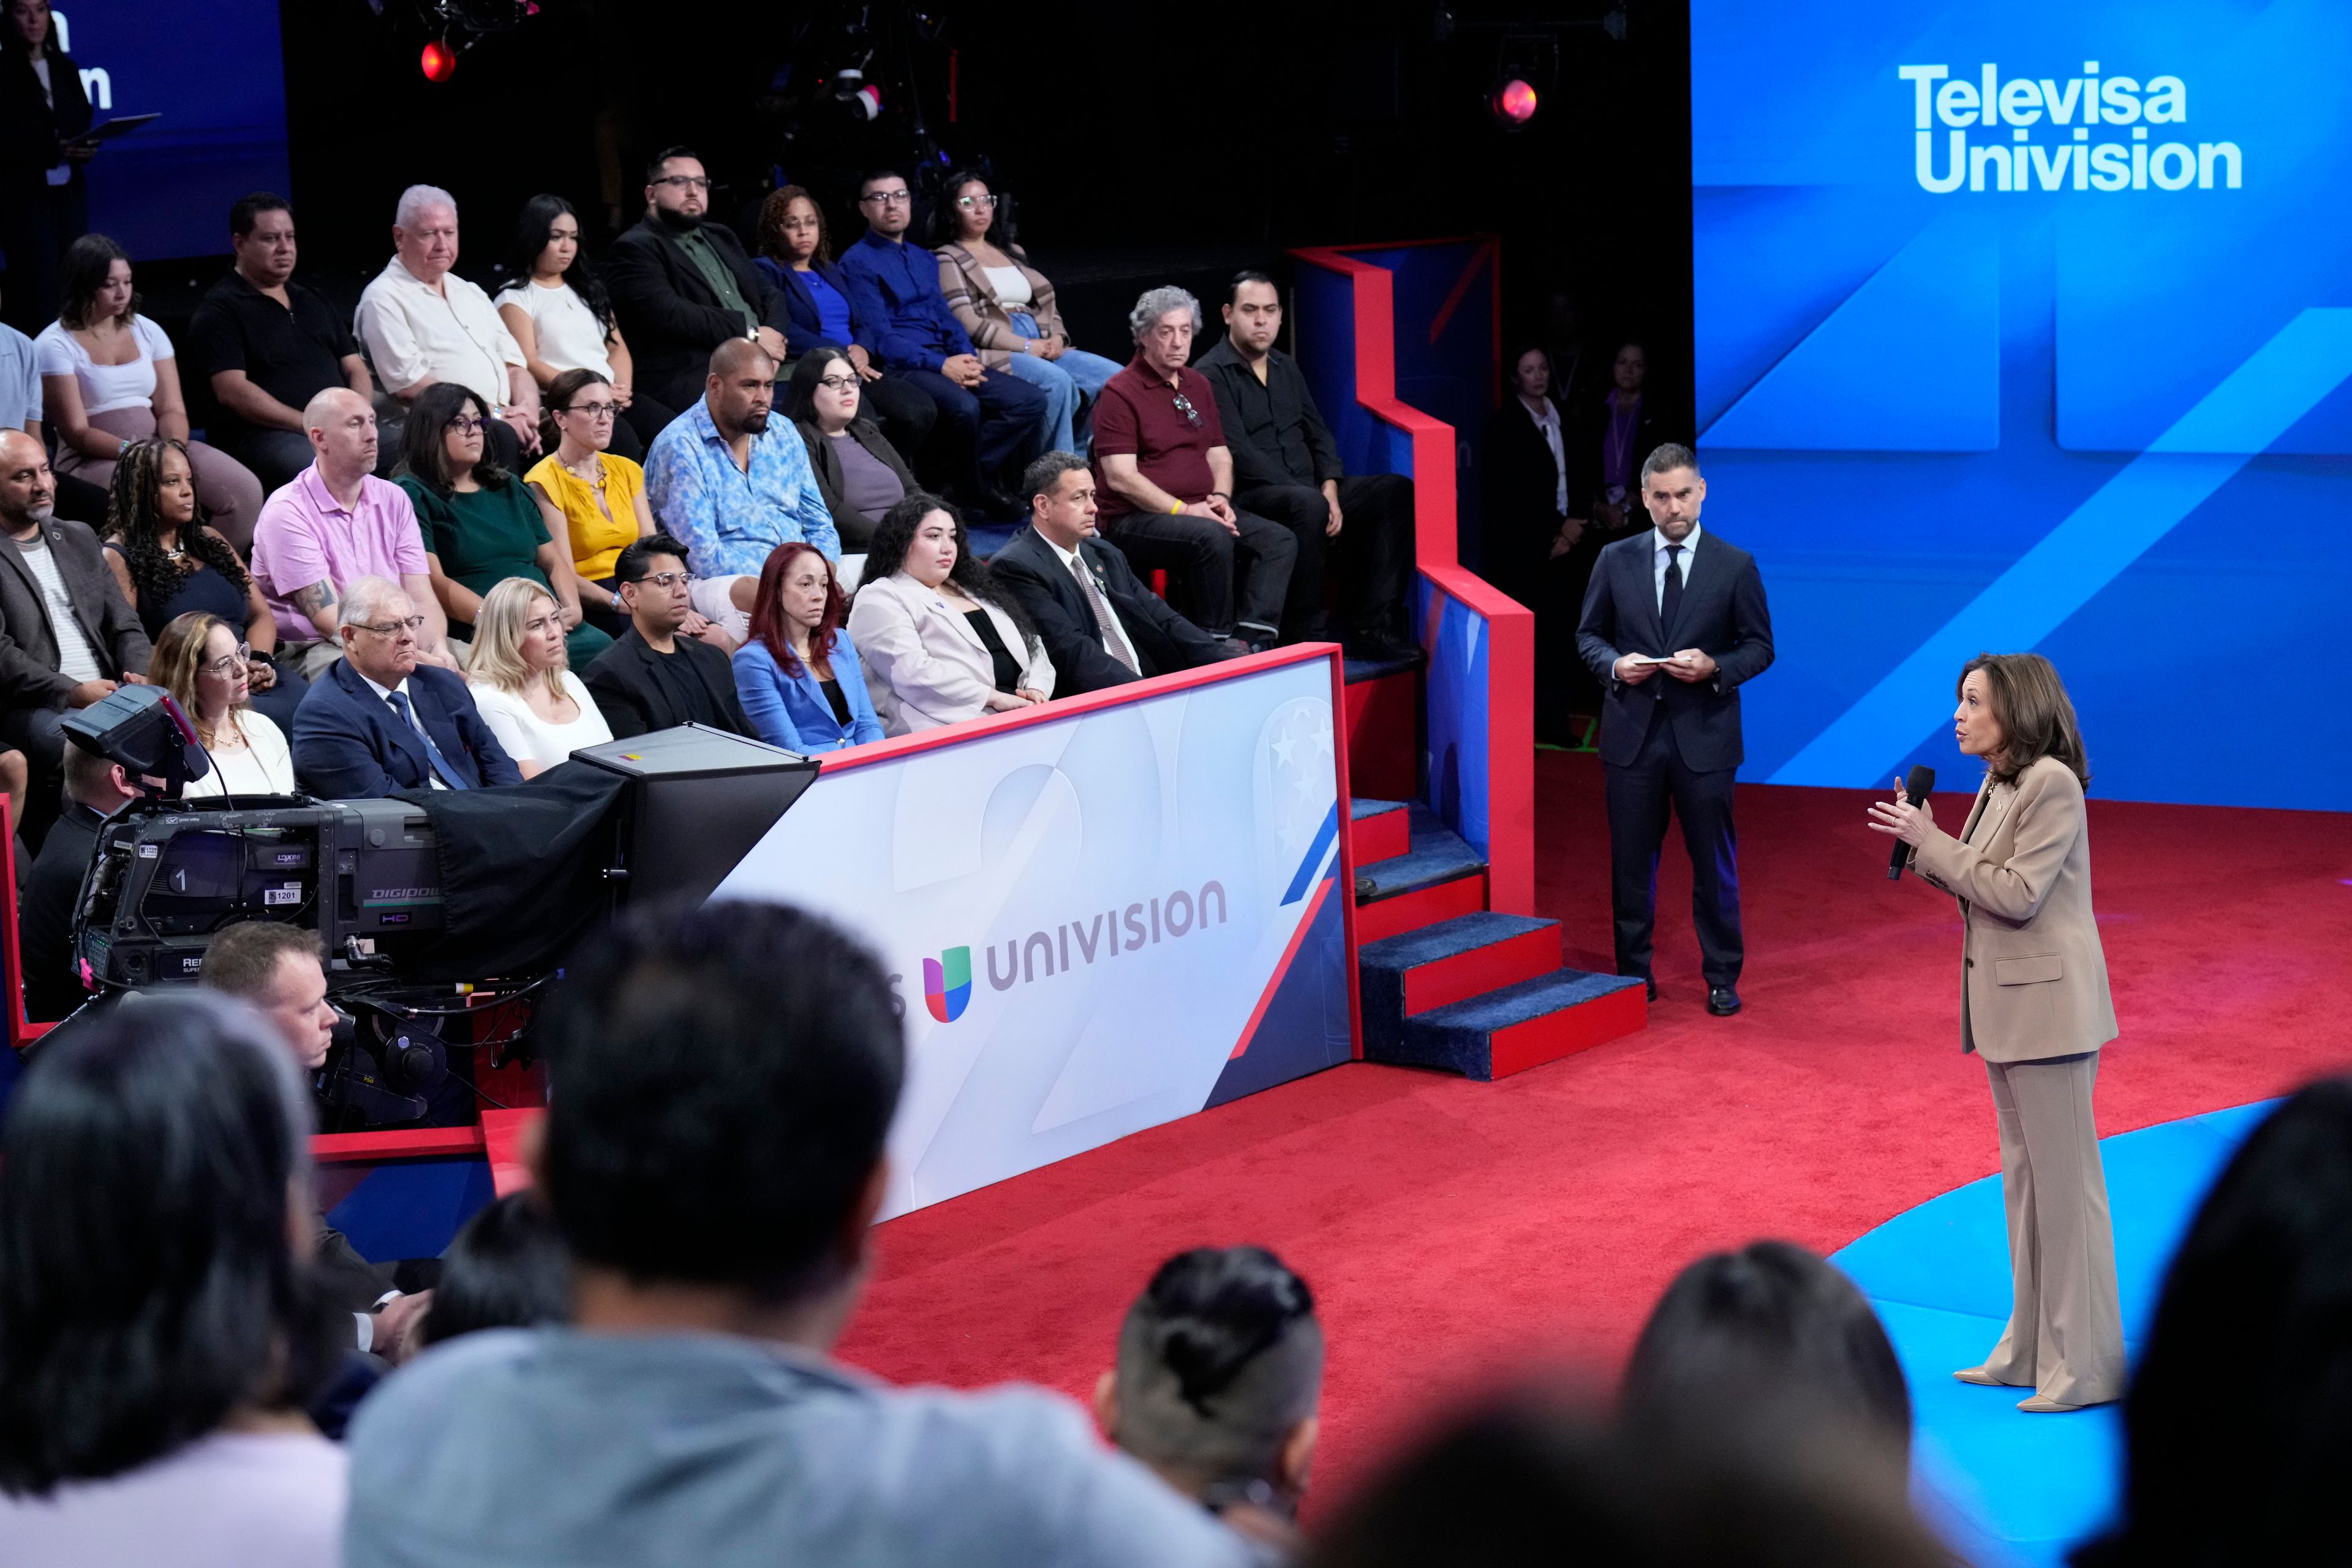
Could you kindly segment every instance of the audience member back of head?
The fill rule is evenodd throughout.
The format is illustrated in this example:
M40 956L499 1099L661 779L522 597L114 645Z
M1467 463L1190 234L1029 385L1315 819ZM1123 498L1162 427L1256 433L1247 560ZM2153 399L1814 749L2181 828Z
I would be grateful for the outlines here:
M1756 1447L1691 1443L1659 1427L1609 1427L1559 1394L1532 1390L1497 1398L1447 1423L1367 1487L1324 1531L1309 1562L1316 1568L1551 1568L1569 1563L1582 1568L1948 1568L1954 1557L1921 1527L1901 1500L1871 1483L1855 1484L1833 1446L1770 1451Z
M1243 1561L1239 1541L1127 1458L1102 1452L1076 1405L1036 1390L1006 1389L974 1395L877 1386L826 1356L853 1309L887 1175L883 1145L905 1070L900 1002L876 958L821 919L772 904L718 903L633 911L583 948L542 1026L555 1093L538 1159L540 1187L572 1258L572 1325L477 1333L429 1351L369 1398L351 1430L354 1486L346 1557L351 1568L451 1562L519 1568L557 1563L1098 1564L1134 1568Z
M2305 1087L2252 1132L2205 1199L2170 1264L2150 1331L2125 1404L2126 1471L2121 1518L2111 1531L2074 1554L2078 1568L2131 1564L2344 1563L2352 1556L2352 1079L2336 1078Z
M336 1562L345 1484L344 1458L299 1412L333 1364L330 1326L298 1255L310 1236L308 1114L288 1055L256 1012L225 997L189 994L117 1005L78 1022L30 1066L0 1137L0 1561L14 1568L137 1563L279 1568L326 1568Z
M1883 1460L1883 1479L1899 1495L1907 1481L1912 1411L1907 1386L1893 1347L1867 1300L1847 1277L1811 1252L1785 1241L1763 1240L1739 1250L1704 1257L1682 1271L1655 1305L1630 1360L1622 1396L1623 1413L1632 1423L1660 1426L1691 1441L1749 1440L1769 1445L1820 1428L1837 1429L1853 1446Z
M436 1344L488 1329L564 1321L570 1315L569 1263L561 1237L535 1193L520 1192L495 1200L470 1218L449 1247L421 1333L425 1345Z

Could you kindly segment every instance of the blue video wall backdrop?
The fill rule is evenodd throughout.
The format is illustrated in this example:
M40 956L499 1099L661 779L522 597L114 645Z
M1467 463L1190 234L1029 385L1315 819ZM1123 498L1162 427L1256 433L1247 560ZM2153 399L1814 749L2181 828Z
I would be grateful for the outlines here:
M1696 384L1709 526L1757 553L1772 603L1780 662L1747 689L1748 778L1798 784L1874 786L1916 761L1972 784L1948 727L1956 672L1979 650L2045 652L2064 675L2084 722L2097 795L2163 801L2352 809L2352 712L2333 671L2352 605L2352 97L2333 88L2352 66L2352 8L2336 0L1694 0L1693 65Z
M56 8L66 46L80 68L96 121L156 111L162 118L102 148L89 166L91 226L122 243L134 258L226 254L228 207L240 196L260 188L289 195L286 101L277 0L68 0Z

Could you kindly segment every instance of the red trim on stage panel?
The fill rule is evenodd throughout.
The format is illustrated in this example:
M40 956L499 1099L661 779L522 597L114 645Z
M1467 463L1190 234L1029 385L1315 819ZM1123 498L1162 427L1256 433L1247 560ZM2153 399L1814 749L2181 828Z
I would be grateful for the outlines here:
M1425 569L1433 564L1452 565L1457 561L1454 530L1456 517L1454 432L1449 426L1400 401L1394 393L1393 279L1388 269L1329 248L1314 247L1291 250L1293 258L1342 274L1351 279L1356 348L1357 403L1409 435L1412 446L1416 513L1416 563ZM1367 246L1360 249L1394 248Z
M1488 247L1482 245L1473 250L1470 259L1449 293L1431 320L1428 334L1429 343L1434 345L1466 297L1470 288L1492 253Z
M23 991L19 945L17 881L15 848L15 827L5 797L0 797L0 877L5 877L6 892L0 900L0 983L6 984L7 1023L7 1045L19 1051L53 1026L47 1023L32 1023L27 1020Z
M1318 882L1302 916L1227 1060L1244 1057L1253 1041L1256 1031L1336 881L1328 875Z
M1363 1050L1356 922L1355 878L1356 860L1351 831L1351 771L1348 749L1346 684L1343 660L1336 658L1331 661L1333 756L1337 782L1336 805L1339 812L1339 882L1341 892L1347 994L1349 1013L1352 1059L1363 1059Z
M519 1110L485 1109L480 1114L481 1129L496 1195L501 1198L533 1185L531 1174L521 1154L520 1142L524 1129L545 1114L542 1107Z
M1284 647L1258 654L1086 693L874 742L819 757L823 772L836 772L903 758L924 751L948 748L967 740L1031 725L1053 722L1313 659L1329 659L1335 686L1344 679L1339 644L1317 642Z
M482 1153L486 1146L483 1128L477 1126L316 1135L312 1138L313 1157L318 1163L367 1162L411 1158L459 1156Z
M1532 701L1534 644L1533 615L1474 574L1451 566L1424 572L1444 596L1453 598L1486 618L1488 637L1488 843L1490 908L1502 913L1535 913Z

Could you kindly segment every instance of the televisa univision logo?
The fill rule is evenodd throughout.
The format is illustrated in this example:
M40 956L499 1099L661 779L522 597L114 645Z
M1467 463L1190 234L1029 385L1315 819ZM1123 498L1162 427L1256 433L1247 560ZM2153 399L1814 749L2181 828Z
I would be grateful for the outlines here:
M2128 75L2102 75L2099 61L2084 61L2080 77L2002 79L1997 64L1983 64L1974 79L1956 75L1944 64L1899 65L1896 75L1912 87L1916 183L1929 193L1975 192L2178 190L2242 187L2242 153L2235 142L2154 141L2150 128L2188 122L2189 88L2179 76L2158 75L2143 83ZM2105 140L2105 127L2116 127L2120 140Z
M1161 942L1173 941L1228 921L1227 897L1221 881L1209 880L1195 893L1180 889L1166 895L1092 914L1087 922L1063 921L1055 931L1038 931L1005 941L1001 969L994 942L985 947L991 988L1002 991ZM947 948L938 957L922 959L925 1004L932 1018L941 1023L954 1022L967 1009L972 990L971 950L968 945Z
M933 1017L940 1023L950 1023L961 1016L969 1003L971 992L971 947L958 946L944 950L938 959L925 958L922 962L926 1006Z

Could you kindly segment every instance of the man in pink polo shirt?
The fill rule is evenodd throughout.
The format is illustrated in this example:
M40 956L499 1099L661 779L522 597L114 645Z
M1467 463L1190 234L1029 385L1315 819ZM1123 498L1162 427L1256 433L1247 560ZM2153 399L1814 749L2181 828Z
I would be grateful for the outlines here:
M419 646L419 658L456 670L459 666L447 649L446 618L431 589L428 563L412 504L400 488L373 476L379 444L375 418L369 401L345 386L320 391L305 408L304 422L316 458L313 465L268 499L256 521L251 568L276 617L282 651L299 658L305 676L314 677L341 655L336 615L343 585L362 577L381 577L401 583L427 620Z

